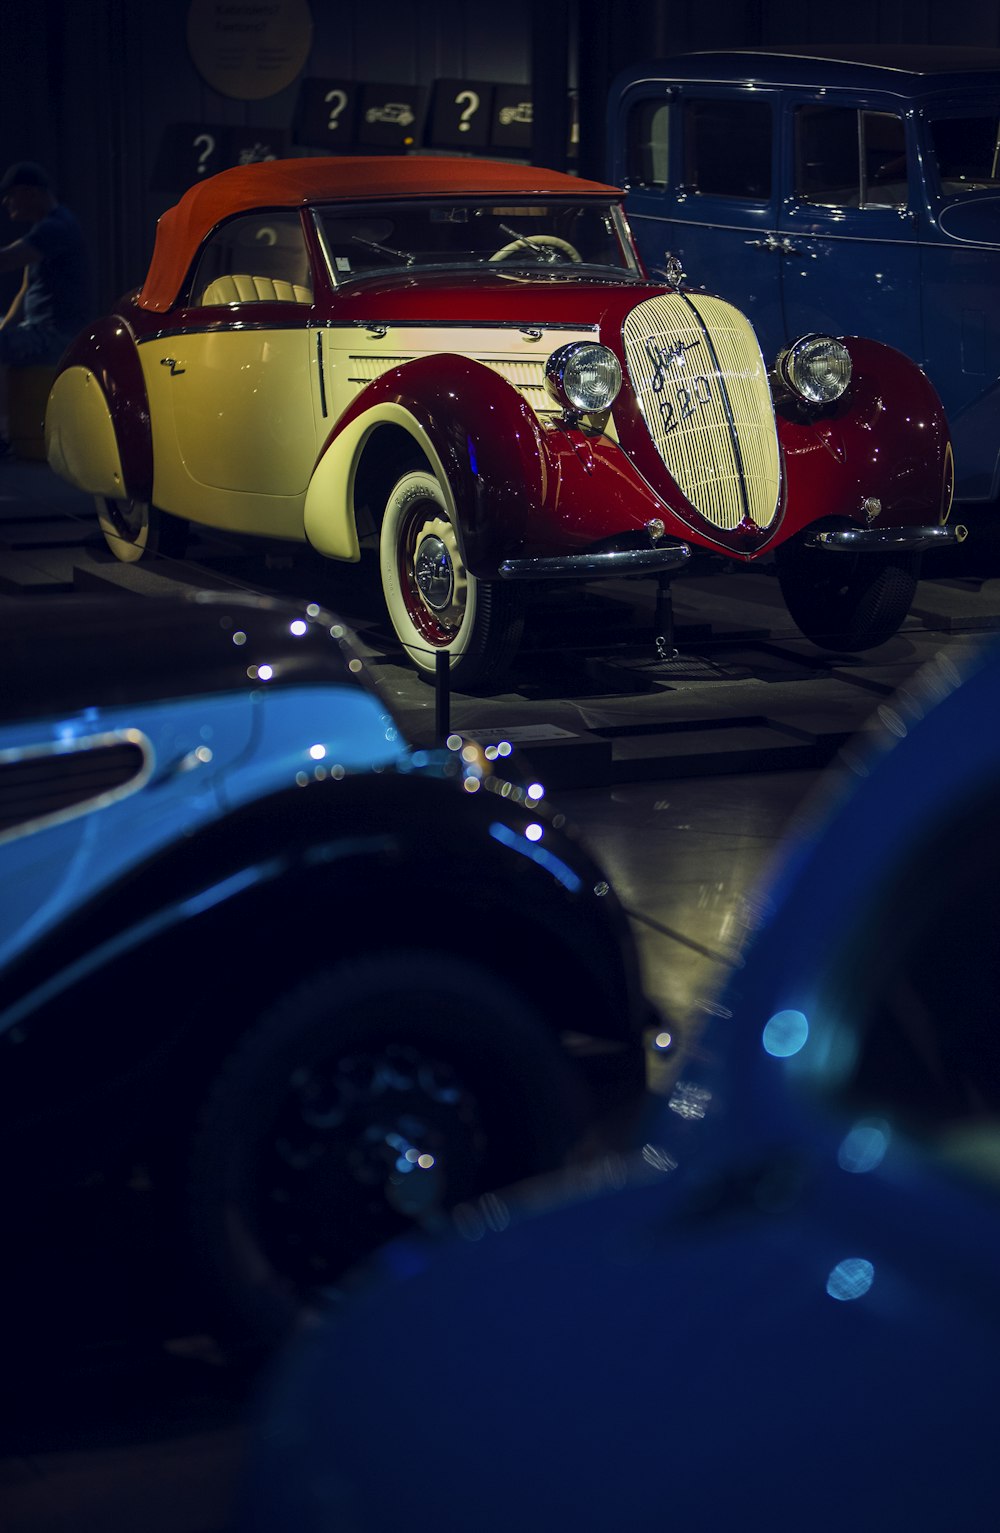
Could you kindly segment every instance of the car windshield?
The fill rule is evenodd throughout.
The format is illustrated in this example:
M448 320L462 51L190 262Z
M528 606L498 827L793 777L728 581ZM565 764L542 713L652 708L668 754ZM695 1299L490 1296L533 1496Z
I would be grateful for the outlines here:
M1000 115L995 109L972 115L940 117L930 122L931 140L936 161L941 195L952 196L986 190L995 190L1000 183Z
M333 281L338 284L379 273L495 266L540 271L574 267L598 268L619 280L640 275L638 265L617 205L599 200L539 200L526 197L493 201L467 199L317 209L318 224Z

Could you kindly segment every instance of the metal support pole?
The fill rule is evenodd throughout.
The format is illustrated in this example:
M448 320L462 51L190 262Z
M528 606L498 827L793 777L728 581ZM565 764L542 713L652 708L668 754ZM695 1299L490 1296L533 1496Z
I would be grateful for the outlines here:
M450 732L450 657L447 651L439 650L435 657L435 723L437 742L442 745L445 743Z
M654 626L654 641L657 658L662 661L676 658L677 652L674 643L674 618L670 575L659 575L657 582L657 593Z

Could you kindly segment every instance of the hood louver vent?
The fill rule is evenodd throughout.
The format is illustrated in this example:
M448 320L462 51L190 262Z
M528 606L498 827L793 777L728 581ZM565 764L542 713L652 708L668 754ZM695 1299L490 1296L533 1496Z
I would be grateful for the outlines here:
M4 840L102 806L140 787L148 778L152 754L144 740L131 736L107 736L74 742L70 748L44 748L5 753L0 762L0 840Z

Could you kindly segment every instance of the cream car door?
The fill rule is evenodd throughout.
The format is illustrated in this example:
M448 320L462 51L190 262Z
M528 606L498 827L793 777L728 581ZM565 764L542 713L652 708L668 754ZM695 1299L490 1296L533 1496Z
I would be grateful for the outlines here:
M212 526L300 538L302 501L313 469L318 445L314 400L318 387L316 352L308 327L313 294L297 215L272 215L269 227L258 213L229 226L205 251L192 283L189 306L179 313L177 327L142 344L141 353L153 424L154 500L160 506ZM254 232L274 235L274 242L255 243ZM290 241L282 221L294 220Z

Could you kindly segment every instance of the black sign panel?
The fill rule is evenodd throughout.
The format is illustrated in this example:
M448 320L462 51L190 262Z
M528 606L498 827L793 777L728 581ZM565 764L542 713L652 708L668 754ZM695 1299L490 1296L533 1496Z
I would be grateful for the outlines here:
M530 86L498 85L495 89L491 135L490 142L494 148L517 152L530 152L532 140L533 103Z
M151 189L155 191L179 192L224 168L227 164L223 143L226 128L221 125L198 123L170 124L164 131L151 175Z
M288 154L288 131L283 128L245 126L241 127L230 127L225 130L224 145L228 166L242 165L283 158Z
M360 103L357 137L360 143L389 150L406 150L421 142L427 97L427 88L408 85L376 83L363 87Z
M438 148L481 149L489 144L494 86L488 82L444 79L435 82L433 104L429 132L429 145Z
M311 79L303 82L298 99L295 126L295 140L300 144L322 148L331 153L336 153L351 146L355 140L360 87L355 82L327 79Z
M170 124L164 131L151 176L151 190L180 193L199 181L229 167L285 157L288 145L287 130L280 128L198 123Z

